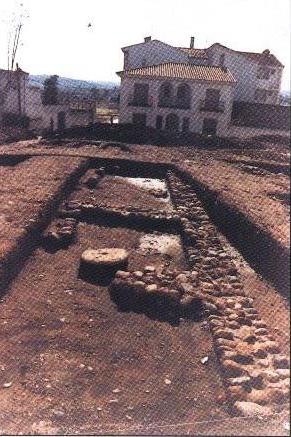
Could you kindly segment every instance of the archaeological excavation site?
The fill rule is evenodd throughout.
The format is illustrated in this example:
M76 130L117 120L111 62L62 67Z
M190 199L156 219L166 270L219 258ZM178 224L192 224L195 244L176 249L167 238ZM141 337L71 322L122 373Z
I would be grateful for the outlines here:
M289 245L288 238L289 191L287 155L283 151L271 152L266 149L256 154L251 150L205 150L186 147L167 147L72 139L40 139L5 143L0 146L0 413L0 434L22 434L227 435L289 435L289 320L288 273Z

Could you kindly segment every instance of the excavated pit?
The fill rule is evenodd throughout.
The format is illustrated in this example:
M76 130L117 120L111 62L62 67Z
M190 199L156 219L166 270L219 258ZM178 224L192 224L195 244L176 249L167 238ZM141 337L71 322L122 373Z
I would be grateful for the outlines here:
M56 251L48 250L46 246L37 248L13 283L5 304L12 309L19 295L22 300L21 311L13 310L19 326L26 326L20 331L10 333L21 342L14 344L14 354L27 363L24 376L14 373L14 382L19 378L19 385L30 397L43 396L46 411L50 411L48 397L55 403L61 401L72 414L70 425L78 426L86 418L88 426L96 421L96 406L101 408L98 421L104 431L109 425L121 423L126 415L130 415L134 424L158 423L163 424L181 421L219 420L228 417L227 406L217 402L217 398L223 398L223 388L209 330L202 313L191 319L178 320L175 314L171 317L162 311L157 311L154 304L144 310L138 305L122 310L113 300L107 286L79 276L78 272L81 255L86 248L121 247L130 252L128 269L137 271L150 264L158 269L162 266L179 271L189 268L179 236L179 228L172 225L174 234L163 232L159 219L134 224L135 216L127 224L109 223L97 213L88 220L81 214L78 218L76 239L66 248L58 247ZM85 202L91 190L83 183L85 172L66 199ZM128 196L122 199L121 209L136 207L137 187L124 182ZM152 196L151 210L156 213L165 209L165 203L138 186L138 194L144 193L141 204ZM50 369L52 364L59 383L53 390L40 383L34 383L34 379L51 381ZM105 192L110 198L109 206L120 203L119 191L113 183L112 192ZM100 183L104 182L108 189L111 176L106 173ZM84 361L86 365L85 371L74 372ZM175 240L174 249L170 250L167 242ZM99 189L97 185L93 195L97 202ZM41 353L42 366L37 365ZM200 361L208 356L206 365ZM57 219L61 206L54 214ZM4 362L10 358L4 353ZM111 392L118 388L118 394ZM22 406L21 414L26 414ZM156 245L149 244L155 240ZM168 221L165 217L165 228ZM172 208L166 214L171 214Z
M226 401L221 370L218 364L211 334L202 309L198 308L191 319L157 307L155 298L151 302L133 301L126 308L122 307L108 288L113 276L102 283L89 276L80 277L78 269L82 252L88 248L121 247L130 252L128 271L140 271L147 265L185 272L194 266L189 261L189 239L176 216L177 205L171 194L165 166L105 160L92 160L69 180L50 206L50 213L37 228L31 249L25 253L27 258L34 251L20 273L15 279L5 302L8 319L12 313L18 324L12 333L14 352L27 367L22 376L15 369L13 376L18 383L16 395L23 389L29 397L43 396L45 418L52 402L55 406L60 400L70 413L70 423L58 418L64 429L77 428L87 418L87 429L95 426L97 405L99 429L105 432L112 424L117 425L129 414L134 425L153 423L160 425L184 421L223 420L229 417L229 409ZM214 223L241 251L247 259L253 259L243 245L250 245L255 233L245 222L231 215L225 206L215 203L215 196L190 181ZM39 236L46 225L62 217L77 219L76 236L66 247L47 247ZM58 384L54 390L33 381L37 378L50 383L52 365L58 377ZM97 183L85 183L95 170L99 170ZM14 408L21 415L27 414L27 409L15 403ZM266 260L255 255L254 264L258 268ZM257 245L266 243L261 234L255 241ZM3 361L8 362L10 354L8 349L3 356ZM74 208L68 208L67 201L75 204ZM235 234L231 229L231 224L237 226ZM81 366L86 370L75 375ZM160 196L151 189L163 191ZM17 304L21 295L21 309ZM180 174L181 180L185 180L184 174ZM252 237L245 234L252 231Z

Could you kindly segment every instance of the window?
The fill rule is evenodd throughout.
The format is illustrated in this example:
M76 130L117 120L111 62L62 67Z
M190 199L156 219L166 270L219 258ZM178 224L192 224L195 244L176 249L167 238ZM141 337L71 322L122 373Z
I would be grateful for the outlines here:
M203 126L202 133L206 135L216 135L217 127L217 120L215 119L209 118L205 118L203 121Z
M172 86L170 82L163 82L161 86L159 92L159 106L168 107L170 107L172 102L171 103L172 95Z
M204 109L210 111L214 111L218 110L219 106L220 98L220 90L218 89L207 89L206 92L204 105Z
M156 128L158 129L162 129L163 119L164 118L160 115L157 115L156 120Z
M183 119L182 126L182 131L185 132L189 132L189 129L190 121L188 117L184 117Z
M269 90L268 89L267 94L269 97L273 97L273 96L277 95L277 91L275 90Z
M66 116L65 112L61 111L62 112L58 112L57 116L57 120L58 130L64 130L66 126Z
M262 79L266 79L267 81L270 77L271 72L270 68L266 67L267 66L263 66L259 67L257 74L257 78Z
M135 83L134 86L134 92L133 101L133 105L138 106L148 106L149 104L148 96L149 90L149 84Z
M162 85L162 87L163 93L162 93L164 97L169 98L171 95L172 88L170 83L166 83Z
M179 130L179 119L177 115L173 113L171 113L167 115L166 120L165 129L169 131L176 132Z
M188 109L190 108L191 94L190 88L188 84L180 84L178 87L177 92L177 96L176 103L178 108L184 109Z
M146 114L144 113L133 113L132 119L132 123L136 125L141 127L145 127L146 125Z
M259 102L263 102L262 103L266 101L268 93L268 90L260 89L256 89L254 96L254 99Z

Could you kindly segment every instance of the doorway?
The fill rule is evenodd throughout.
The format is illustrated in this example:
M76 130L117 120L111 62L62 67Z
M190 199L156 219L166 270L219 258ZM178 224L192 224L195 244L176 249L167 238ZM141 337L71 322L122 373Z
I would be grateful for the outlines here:
M61 111L62 112L58 112L57 122L58 128L58 130L64 130L66 127L65 112Z

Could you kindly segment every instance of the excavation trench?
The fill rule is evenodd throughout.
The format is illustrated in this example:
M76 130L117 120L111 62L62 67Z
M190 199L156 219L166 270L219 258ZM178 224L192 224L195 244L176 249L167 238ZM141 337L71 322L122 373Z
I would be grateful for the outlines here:
M178 169L174 169L179 177L193 187L198 195L211 219L221 233L226 236L227 240L240 252L247 262L257 273L261 275L285 296L289 297L290 286L290 275L289 271L290 259L290 252L285 248L276 240L271 237L270 234L260 229L253 223L242 213L225 202L219 199L218 194L210 190L202 184L195 180L187 173Z
M76 169L67 177L62 181L58 189L54 194L42 207L37 213L36 217L32 219L28 227L21 233L19 238L14 242L11 250L7 252L1 260L0 273L0 296L6 293L12 280L16 277L23 267L25 263L39 245L41 235L44 230L53 219L60 204L69 194L74 188L77 181L87 168L89 161L85 161L81 164L76 166ZM15 165L27 159L27 157L21 157L16 159L8 159L9 165Z
M165 265L170 269L187 270L188 266L178 234L178 229L161 229L160 222L150 229L150 224L146 227L120 225L117 221L109 226L107 218L98 216L78 223L77 240L66 249L61 249L51 253L38 246L12 285L11 292L5 297L5 314L8 319L13 316L14 323L4 326L3 338L8 338L8 347L4 350L2 362L6 367L11 357L11 346L18 362L25 363L25 370L20 373L17 365L10 367L9 377L13 380L14 392L5 391L5 405L9 405L21 422L21 430L29 429L29 423L41 414L42 420L51 420L67 432L75 432L83 425L85 416L87 429L105 431L114 426L130 421L131 425L164 424L210 420L223 420L229 416L225 404L216 401L224 398L224 391L210 333L203 319L183 320L177 325L165 320L162 315L154 311L121 311L112 299L107 287L80 278L78 272L81 255L86 248L122 247L130 251L129 270L139 271L146 265L158 267ZM124 185L123 207L131 207L134 200L136 206L138 190L131 184ZM74 189L61 196L76 200L92 193L80 183L75 183ZM120 202L120 193L105 176L106 194L113 205ZM1 425L4 430L11 421L8 410L0 405L4 412ZM52 410L61 404L66 413L63 417L55 419ZM23 391L29 401L25 405L17 400ZM152 203L163 210L165 203L154 198ZM37 408L31 406L40 395L41 399ZM149 178L151 172L143 171L143 177ZM119 172L132 177L128 169ZM94 195L98 201L98 185ZM57 206L55 202L53 211L57 214ZM145 189L145 200L149 195ZM28 411L32 414L27 421ZM83 170L80 181L85 175Z
M129 270L140 271L145 265L162 266L180 271L189 269L183 245L180 239L181 225L173 223L171 228L168 219L161 220L148 218L139 222L134 215L130 218L114 216L110 209L118 204L121 211L148 206L155 214L165 210L170 214L174 211L171 196L166 201L150 197L148 190L129 182L126 178L165 179L167 167L117 160L90 160L76 170L65 182L53 200L47 205L45 214L33 230L29 229L21 256L28 259L5 298L5 316L9 322L3 328L3 365L9 368L9 378L14 381L14 392L6 391L4 402L0 407L3 412L3 430L12 422L5 405L10 405L21 424L21 430L29 430L30 422L37 419L28 415L42 416L43 420L55 421L53 407L62 404L67 414L56 420L66 432L77 432L86 420L86 429L104 431L129 419L133 425L164 424L210 420L222 420L229 416L219 367L207 323L201 318L180 320L178 324L171 323L156 311L144 311L134 307L123 312L114 301L107 286L85 280L78 275L81 254L88 248L122 247L130 251ZM106 203L109 211L93 213L89 211L79 217L77 240L67 248L50 252L37 245L41 231L58 214L61 201L68 199L75 202L91 202L94 197L94 201ZM221 203L215 204L215 195L181 172L175 171L181 179L190 183L196 190L211 218L223 233L240 248L242 237L235 239L237 233L256 232ZM87 171L105 166L104 176L93 190L84 185ZM24 394L33 401L24 406L18 399ZM17 362L10 366L12 349ZM25 368L20 372L18 362ZM259 236L258 243L264 246ZM32 407L38 401L38 408Z

